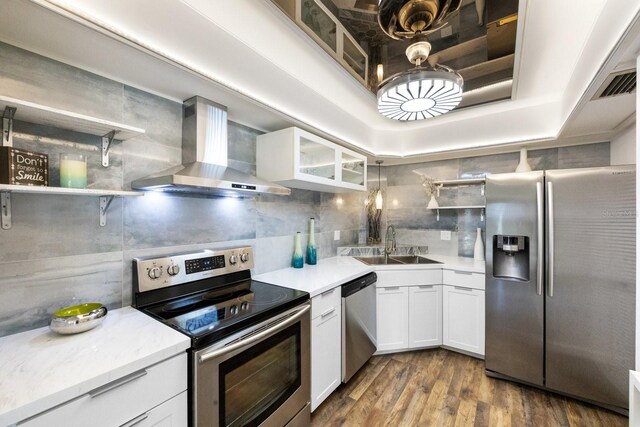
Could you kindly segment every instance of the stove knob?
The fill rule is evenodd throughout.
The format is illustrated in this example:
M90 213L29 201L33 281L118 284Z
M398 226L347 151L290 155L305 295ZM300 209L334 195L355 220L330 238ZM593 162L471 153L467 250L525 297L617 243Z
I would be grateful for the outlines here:
M161 269L158 267L154 267L150 269L149 268L148 274L149 278L153 279L154 280L160 277L162 273Z
M167 273L171 276L173 276L177 275L180 271L180 267L176 264L171 264L167 269Z
M246 262L249 260L249 255L246 253L242 253L240 256L240 258L241 262L245 263Z
M247 310L248 307L248 303L246 302L242 302L240 307L243 311Z
M236 315L238 311L238 309L237 305L233 305L229 308L231 316L232 315Z
M235 255L231 255L229 258L229 262L232 266L233 265L237 264L237 256Z

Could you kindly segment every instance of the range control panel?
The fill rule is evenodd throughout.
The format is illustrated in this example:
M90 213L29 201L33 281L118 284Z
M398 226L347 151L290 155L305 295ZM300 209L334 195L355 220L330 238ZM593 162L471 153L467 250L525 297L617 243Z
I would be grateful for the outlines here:
M161 288L195 281L253 268L253 255L251 246L231 249L217 250L205 250L200 252L180 254L158 258L134 258L133 262L137 277L138 292L143 292Z

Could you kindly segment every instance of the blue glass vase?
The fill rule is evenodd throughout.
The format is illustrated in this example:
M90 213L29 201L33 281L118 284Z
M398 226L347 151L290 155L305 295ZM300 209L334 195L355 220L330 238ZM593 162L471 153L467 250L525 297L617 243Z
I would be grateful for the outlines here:
M314 218L310 218L310 228L308 244L307 249L307 257L306 262L310 265L317 265L317 253L315 241Z
M297 232L294 238L294 251L292 261L292 266L295 268L303 268L304 263L303 258L300 239L300 232Z

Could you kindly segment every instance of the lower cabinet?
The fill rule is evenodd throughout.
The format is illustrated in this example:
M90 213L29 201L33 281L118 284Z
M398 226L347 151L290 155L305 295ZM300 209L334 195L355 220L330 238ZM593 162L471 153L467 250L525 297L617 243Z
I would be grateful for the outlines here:
M341 288L337 287L332 290L312 298L311 341L311 411L316 409L341 383L342 374L341 369L341 347L342 343L341 338L342 329Z
M442 270L413 270L400 270L378 271L377 298L377 352L383 352L437 346L442 345Z
M408 347L408 321L409 317L408 310L408 287L393 286L395 287L379 287L376 289L377 329L377 351L381 352L406 348Z
M442 344L442 286L438 285L422 285L409 287L409 327L408 348L417 348L433 346L438 346Z
M443 315L443 345L484 356L485 348L485 290L456 286L445 285L442 287Z
M186 427L188 422L187 401L187 354L183 353L165 361L130 374L99 387L86 394L34 417L19 423L20 426L68 426L89 424L93 426L145 426Z

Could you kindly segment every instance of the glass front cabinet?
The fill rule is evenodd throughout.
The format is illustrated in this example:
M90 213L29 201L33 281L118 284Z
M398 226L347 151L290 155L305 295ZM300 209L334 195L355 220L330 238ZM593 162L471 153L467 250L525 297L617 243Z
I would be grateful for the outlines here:
M366 175L367 165L366 157L360 154L298 128L293 127L257 136L257 177L275 182L288 187L328 192L365 191L367 179Z

